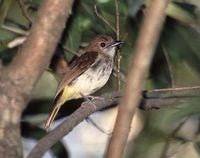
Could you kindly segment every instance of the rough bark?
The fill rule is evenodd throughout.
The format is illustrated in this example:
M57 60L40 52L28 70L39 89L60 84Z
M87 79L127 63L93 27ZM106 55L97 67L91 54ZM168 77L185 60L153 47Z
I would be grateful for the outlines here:
M22 157L22 151L20 131L20 120L21 114L23 110L26 106L29 100L29 97L33 88L43 72L48 66L50 60L57 45L58 40L60 39L61 35L71 11L73 0L44 0L38 12L37 18L33 25L29 36L26 41L22 47L21 51L16 55L10 65L6 67L2 67L0 71L0 137L0 157L7 158L15 158Z

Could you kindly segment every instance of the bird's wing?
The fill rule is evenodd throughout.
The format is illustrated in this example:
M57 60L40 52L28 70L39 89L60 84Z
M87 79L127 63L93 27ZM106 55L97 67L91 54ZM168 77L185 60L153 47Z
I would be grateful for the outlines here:
M84 72L94 63L97 58L98 54L97 52L87 52L85 53L79 57L77 57L70 65L71 70L70 68L70 70L66 72L63 78L59 84L57 90L56 94L54 99L56 99L59 94L64 88L65 86L69 84Z

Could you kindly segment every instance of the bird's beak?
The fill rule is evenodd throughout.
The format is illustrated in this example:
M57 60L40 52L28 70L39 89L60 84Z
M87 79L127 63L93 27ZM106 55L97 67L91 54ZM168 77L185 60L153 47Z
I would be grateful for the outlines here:
M113 42L109 44L108 44L106 48L110 48L119 46L120 45L124 43L121 41L115 41Z
M109 46L114 47L118 46L122 44L124 43L121 41L115 41Z

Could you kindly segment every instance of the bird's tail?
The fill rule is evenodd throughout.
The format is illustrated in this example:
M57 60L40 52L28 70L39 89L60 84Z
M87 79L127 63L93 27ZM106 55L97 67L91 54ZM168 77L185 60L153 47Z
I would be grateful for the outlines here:
M50 127L54 120L61 106L59 105L58 107L58 105L54 107L47 120L45 125L45 129L48 129Z

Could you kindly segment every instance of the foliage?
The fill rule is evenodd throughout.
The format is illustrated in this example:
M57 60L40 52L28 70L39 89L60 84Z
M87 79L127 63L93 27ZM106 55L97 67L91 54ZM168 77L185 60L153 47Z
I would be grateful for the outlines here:
M200 9L199 0L175 0L168 6L166 20L155 56L146 81L145 89L165 88L173 86L177 87L190 86L195 86L200 85L200 44ZM68 52L64 47L77 51L85 46L91 38L98 34L108 34L115 37L115 33L94 13L94 5L97 5L98 10L105 19L115 27L115 9L113 0L98 0L94 1L88 0L80 0L75 2L72 14L67 24L58 48L55 54L54 58L62 56L69 62L75 56ZM166 139L173 129L184 119L194 115L199 117L199 99L174 108L148 112L143 113L146 119L146 125L143 131L133 143L135 148L129 147L130 155L140 158L145 157L159 157ZM136 0L128 0L119 2L120 16L120 39L125 42L121 52L122 57L121 66L122 73L127 74L128 68L131 61L131 55L133 51L135 42L138 34L148 1ZM23 115L23 120L30 122L37 126L44 120L44 118L38 119L38 114L48 113L50 109L49 105L56 89L57 81L54 77L54 72L46 71L41 78L33 92L32 101L29 106L25 111ZM0 14L1 14L0 21L1 26L5 25L14 27L28 32L32 24L23 14L18 1L10 1L1 1ZM4 64L8 64L21 46L14 48L8 48L8 43L24 35L13 32L1 27L0 30L0 57ZM40 0L25 0L24 5L28 14L34 19L37 13L38 8L40 5ZM111 77L110 81L97 94L116 90L116 77ZM196 146L195 152L200 153L199 142L199 133L196 132L195 137L191 140ZM60 117L67 114L62 111ZM187 143L184 137L180 137ZM122 84L122 89L125 84Z

